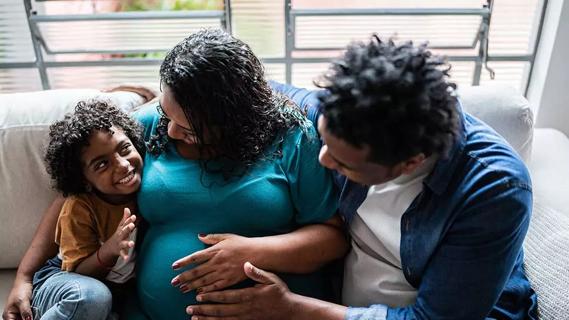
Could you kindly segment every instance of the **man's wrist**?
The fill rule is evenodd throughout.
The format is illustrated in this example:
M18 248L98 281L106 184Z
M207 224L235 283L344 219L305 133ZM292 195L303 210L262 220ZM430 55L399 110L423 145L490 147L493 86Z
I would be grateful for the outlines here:
M299 320L319 318L320 319L327 319L321 317L325 316L317 311L321 307L313 305L313 299L305 296L299 295L289 291L286 296L285 300L286 304L290 306L290 319L294 319Z
M290 319L296 319L300 320L304 319L302 314L305 309L305 298L294 293L290 292L288 292L285 297L286 303L289 306L290 310Z
M286 304L290 306L290 318L297 320L310 320L314 319L331 320L341 320L345 319L348 308L344 306L304 296L289 292L287 297L285 298Z

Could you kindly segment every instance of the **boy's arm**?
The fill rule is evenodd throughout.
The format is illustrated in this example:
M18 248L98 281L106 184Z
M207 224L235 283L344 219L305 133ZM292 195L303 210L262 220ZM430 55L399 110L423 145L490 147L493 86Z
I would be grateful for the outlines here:
M128 259L128 249L134 246L134 242L127 240L135 227L134 222L137 216L131 215L130 210L126 208L121 221L118 226L116 231L111 238L106 241L93 253L78 263L74 271L77 273L101 279L105 278L109 272L116 263L119 256L124 259Z
M93 277L99 279L104 279L115 264L119 256L118 252L114 252L110 248L109 242L105 242L97 251L81 261L73 271L77 273Z
M24 255L19 265L13 286L5 304L5 308L2 316L4 320L13 319L31 319L32 315L30 307L30 302L32 294L32 279L35 272L44 264L46 260L57 254L58 248L54 240L55 229L60 210L64 202L63 197L57 197L45 212L40 223L37 228L31 243Z

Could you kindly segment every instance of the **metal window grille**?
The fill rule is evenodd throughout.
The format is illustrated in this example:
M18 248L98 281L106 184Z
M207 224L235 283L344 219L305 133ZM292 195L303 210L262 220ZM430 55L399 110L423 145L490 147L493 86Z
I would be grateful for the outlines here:
M455 8L437 7L334 8L322 3L313 7L297 6L299 2L311 2L306 0L261 1L257 0L225 0L223 10L205 11L115 12L103 14L47 15L37 14L32 6L32 0L5 0L0 5L0 34L6 39L4 46L0 40L0 92L80 86L100 87L128 81L133 82L155 82L161 58L153 53L163 53L189 33L203 27L224 27L249 43L264 60L268 77L308 87L313 78L324 71L328 62L337 55L350 40L365 39L371 32L377 32L383 37L394 36L398 39L428 40L433 51L448 56L453 66L452 73L454 78L476 85L490 80L493 68L497 70L497 81L519 83L521 91L525 90L535 57L535 50L546 4L543 0L540 7L534 3L541 0L509 1L510 6L536 6L539 15L536 27L527 27L528 19L513 22L505 18L504 0L480 2L478 7L459 5ZM447 4L458 4L470 0L452 1L438 0ZM148 56L141 58L142 52Z

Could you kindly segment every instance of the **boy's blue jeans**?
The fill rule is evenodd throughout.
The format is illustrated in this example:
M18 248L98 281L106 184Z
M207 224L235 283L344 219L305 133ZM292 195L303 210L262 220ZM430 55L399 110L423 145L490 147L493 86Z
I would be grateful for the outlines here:
M97 320L104 320L111 319L112 295L110 291L105 284L96 279L71 272L61 271L61 260L56 257L47 262L34 276L33 283L33 288L32 307L34 314L34 319L51 320L75 319L76 320L88 319Z

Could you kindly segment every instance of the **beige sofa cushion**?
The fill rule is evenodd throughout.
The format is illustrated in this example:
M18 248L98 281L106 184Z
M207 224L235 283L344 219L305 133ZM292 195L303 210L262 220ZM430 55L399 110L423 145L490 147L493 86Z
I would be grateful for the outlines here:
M47 140L50 124L57 120L62 119L65 113L72 111L77 102L82 99L97 98L108 100L127 111L143 102L141 97L136 94L126 92L102 93L97 90L81 89L83 90L55 90L25 93L0 95L0 247L3 251L0 255L0 268L16 268L24 252L27 247L44 211L56 194L50 189L50 182L43 163L43 156Z
M551 208L543 203L541 198L535 197L531 223L524 245L525 257L525 271L532 285L538 296L538 305L541 320L569 319L568 313L569 305L569 216Z

